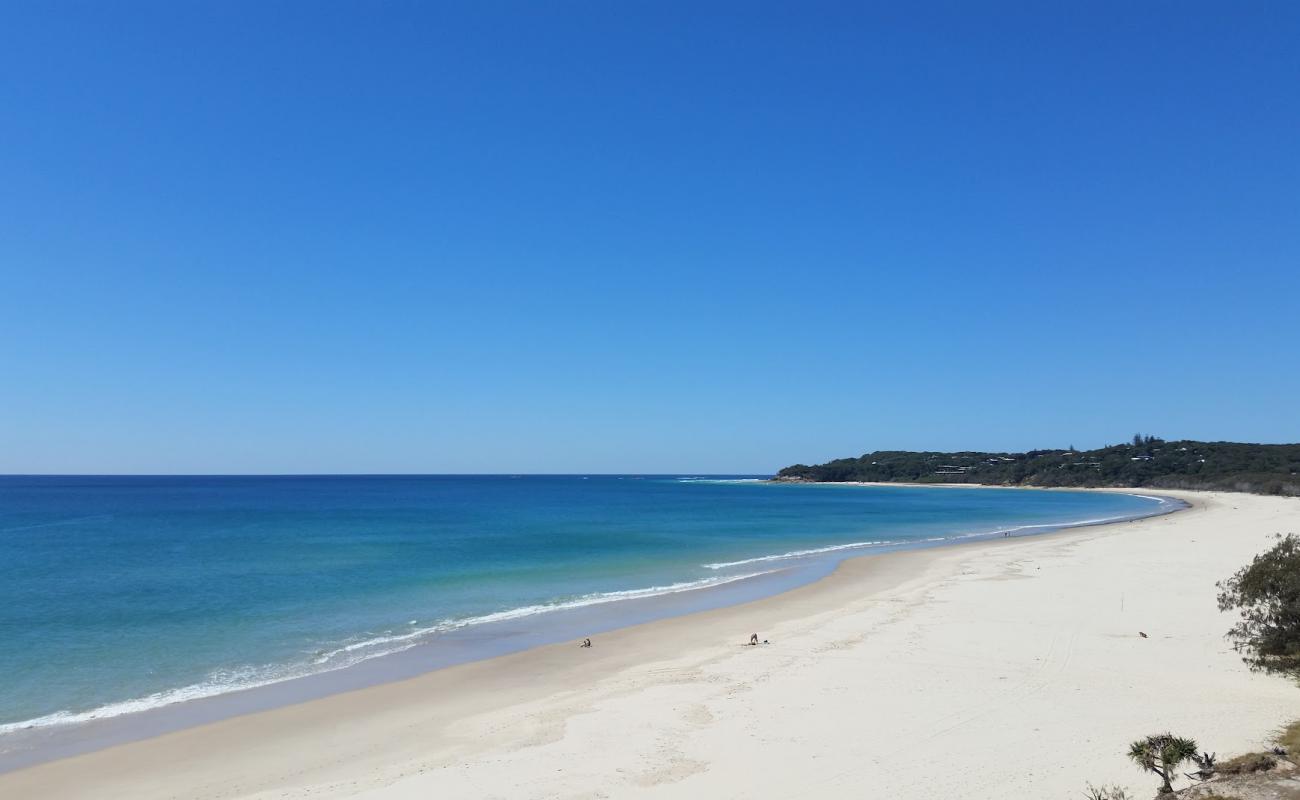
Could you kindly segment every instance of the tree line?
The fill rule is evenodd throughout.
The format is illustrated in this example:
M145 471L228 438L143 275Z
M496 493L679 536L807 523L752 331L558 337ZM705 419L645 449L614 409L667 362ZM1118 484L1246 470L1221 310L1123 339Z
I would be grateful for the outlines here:
M1261 444L1183 440L1168 441L1152 435L1137 434L1128 442L1092 450L1048 449L1020 453L964 451L956 452L875 451L855 458L842 458L818 465L797 464L781 469L774 479L784 481L964 483L1013 486L1084 487L1112 486L1237 491L1264 494L1300 496L1300 444Z

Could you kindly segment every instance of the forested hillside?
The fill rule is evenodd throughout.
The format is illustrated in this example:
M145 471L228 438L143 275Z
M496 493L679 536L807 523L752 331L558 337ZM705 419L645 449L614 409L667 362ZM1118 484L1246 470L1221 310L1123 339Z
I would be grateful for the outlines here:
M780 481L848 481L954 483L1020 486L1079 487L1116 486L1222 490L1300 496L1300 444L1254 444L1223 442L1167 441L1156 437L1138 435L1129 443L1092 450L1056 449L1019 453L879 451L811 466L799 464L782 469L775 478Z

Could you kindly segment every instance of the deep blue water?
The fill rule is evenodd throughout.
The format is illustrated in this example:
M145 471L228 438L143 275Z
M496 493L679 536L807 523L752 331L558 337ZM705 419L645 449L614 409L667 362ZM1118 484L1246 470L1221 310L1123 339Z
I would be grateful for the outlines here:
M1096 493L790 485L645 476L312 476L308 477L0 477L0 724L0 730L114 714L340 667L432 640L441 632L502 617L545 614L554 609L702 587L816 558L867 553L880 544L917 542L1015 528L1018 535L1060 524L1153 513L1156 500Z

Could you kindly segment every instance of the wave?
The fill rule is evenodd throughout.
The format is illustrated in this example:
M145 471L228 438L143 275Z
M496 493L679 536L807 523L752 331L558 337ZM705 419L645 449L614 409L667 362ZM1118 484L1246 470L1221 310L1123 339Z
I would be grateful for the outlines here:
M249 666L216 671L206 680L188 686L156 692L142 697L106 704L87 711L78 712L63 710L25 721L0 724L0 736L21 730L59 726L115 717L191 700L195 700L241 690L256 688L311 674L307 672L286 671L282 668Z
M317 659L317 663L323 663L337 655L393 644L408 643L408 647L419 643L422 638L475 625L507 621L550 612L568 610L625 600L645 598L715 587L772 573L776 569L737 575L732 575L637 589L587 594L572 599L532 605L466 618L445 620L434 625L404 633L371 638L349 644L324 653ZM402 647L373 655L386 655L408 648Z
M530 605L471 617L451 619L403 633L364 638L320 653L309 662L286 665L244 666L216 671L203 681L183 687L161 691L142 697L111 703L81 712L64 710L24 721L0 724L0 735L22 730L80 723L120 716L183 702L251 689L346 668L376 658L401 652L416 646L438 634L477 625L507 621L542 614L634 599L646 598L710 588L778 572L774 569L628 590L593 593L555 602Z
M786 553L767 555L727 562L705 563L703 567L713 570L718 570L751 564L793 559L845 550L902 543L898 541L886 540L858 542L792 551Z
M629 590L594 593L547 603L530 605L469 617L448 619L402 632L360 638L320 651L297 663L238 667L214 671L201 682L104 705L85 711L64 710L20 722L0 723L0 735L26 729L67 725L120 716L183 702L266 686L294 679L343 669L369 660L405 651L446 632L480 625L589 606L704 589L775 573L783 567ZM1135 515L1127 515L1065 522L1025 525L955 535L913 539L860 541L702 565L709 570L720 570L786 561L857 549L960 540L1037 530L1101 524L1131 519ZM728 479L683 476L682 482L735 483L763 482L756 478ZM1171 507L1179 503L1158 496L1133 495ZM67 524L67 520L48 524Z
M707 563L700 566L708 569L717 570L752 564L791 560L841 551L885 546L954 541L973 538L994 537L1003 534L1013 534L1031 530L1042 530L1089 526L1131 520L1140 516L1130 514L1108 517L1062 522L1022 525L999 529L919 539L881 540L848 543L816 548L804 549L726 562ZM1164 506L1170 506L1175 504L1163 497L1136 494L1132 496L1155 501Z
M1090 526L1138 519L1141 515L1126 514L1109 517L1088 519L1054 523L1032 524L1009 527L987 532L970 533L946 538L957 539L984 536L992 536L1004 533L1014 533L1028 530L1059 529Z
M1131 496L1154 501L1162 505L1175 505L1181 502L1170 498L1151 495L1128 493L1124 493Z

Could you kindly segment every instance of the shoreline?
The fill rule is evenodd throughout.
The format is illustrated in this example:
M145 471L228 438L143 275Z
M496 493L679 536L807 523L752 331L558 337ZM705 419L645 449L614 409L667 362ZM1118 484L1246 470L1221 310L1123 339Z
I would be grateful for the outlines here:
M431 640L345 667L167 703L103 717L19 728L0 735L0 775L214 723L410 679L462 665L470 665L594 635L606 635L626 628L743 605L779 596L827 579L848 561L999 539L998 533L1020 538L1159 517L1187 509L1186 501L1167 496L1144 495L1163 504L1151 513L1065 523L1027 525L920 540L847 544L761 557L735 563L772 562L774 567L754 575L726 577L715 585L602 604L558 609L547 615L547 625L518 629L524 621L509 619L469 629L448 631ZM950 485L841 482L821 485L946 488ZM1122 494L1135 494L1128 490L1114 490ZM950 488L970 488L955 483Z
M617 697L631 684L636 695L673 690L677 675L695 675L724 664L828 662L862 646L862 633L836 639L847 620L888 628L891 616L933 614L935 595L959 587L996 561L987 590L1013 588L1039 577L1025 565L1069 565L1078 549L1116 548L1123 556L1101 572L1085 569L1089 588L1115 571L1137 569L1138 582L1128 588L1128 610L1151 601L1133 596L1161 576L1190 580L1188 573L1151 560L1147 539L1171 536L1182 544L1215 537L1239 551L1209 570L1215 579L1224 577L1264 547L1269 533L1283 531L1300 519L1300 504L1285 498L1179 492L1172 496L1192 502L1185 512L1021 537L988 539L847 559L828 577L776 595L741 604L621 628L597 637L591 651L560 643L439 670L403 680L251 714L0 775L0 792L107 797L210 796L231 758L252 773L240 786L283 787L305 781L318 789L361 771L379 789L401 784L412 763L434 759L445 772L478 771L504 751L517 760L558 736L532 731L536 743L525 746L502 732L520 722L529 731L540 717L564 716L570 728L589 714L599 716L611 684ZM1228 741L1191 729L1211 749L1233 752L1232 737L1254 739L1300 710L1300 699L1287 682L1251 675L1220 639L1227 626L1214 609L1212 581L1204 582L1192 596L1214 622L1193 644L1223 684L1216 687L1241 721L1226 716L1219 697L1200 696L1173 704L1145 700L1144 727L1183 727L1170 717L1213 715L1216 727L1231 729ZM1101 667L1107 691L1120 689L1113 681L1159 684L1178 657L1128 675ZM993 653L968 660L978 636L961 648L946 639L941 649L964 671L980 669ZM901 684L905 695L921 701L938 687L916 674ZM1066 669L1054 621L1048 647L1033 658ZM1184 610L1175 608L1170 620L1134 622L1152 629L1152 640L1170 640L1158 626L1178 625ZM514 720L485 739L457 731ZM805 682L784 703L796 698L796 708L821 691ZM741 646L752 628L774 644L755 650ZM653 718L659 703L643 697L635 712ZM1243 708L1239 692L1267 697L1258 707ZM1076 782L1110 780L1102 771L1081 772ZM418 753L398 733L420 730ZM778 735L786 720L768 720L767 736ZM81 781L87 770L98 776L94 793ZM944 669L935 652L925 658L926 669ZM1259 527L1261 509L1280 522ZM1145 791L1141 777L1126 772L1129 784ZM988 688L969 687L960 697L981 696ZM206 777L202 787L187 777L193 770ZM826 638L810 650L802 646L806 638ZM1123 641L1138 641L1133 630L1124 630ZM1155 586L1156 594L1169 595L1172 586ZM1128 726L1118 740L1139 733ZM1195 686L1197 675L1181 676ZM352 793L325 789L327 795Z

